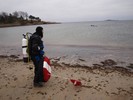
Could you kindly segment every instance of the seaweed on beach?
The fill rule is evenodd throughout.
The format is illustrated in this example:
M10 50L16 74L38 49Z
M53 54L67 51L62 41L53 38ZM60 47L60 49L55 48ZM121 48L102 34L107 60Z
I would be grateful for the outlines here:
M131 63L126 67L133 69L133 63Z
M111 59L107 59L107 60L100 62L104 65L102 66L112 66L117 65L117 61L116 63L115 61Z

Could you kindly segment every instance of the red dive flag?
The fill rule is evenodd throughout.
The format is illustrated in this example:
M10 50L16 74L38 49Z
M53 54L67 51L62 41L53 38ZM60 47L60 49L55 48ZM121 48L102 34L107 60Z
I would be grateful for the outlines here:
M71 82L76 86L81 86L83 84L78 80L70 79Z
M49 58L45 56L44 59L43 65L43 69L44 81L46 82L50 79L51 75L51 69L50 62Z

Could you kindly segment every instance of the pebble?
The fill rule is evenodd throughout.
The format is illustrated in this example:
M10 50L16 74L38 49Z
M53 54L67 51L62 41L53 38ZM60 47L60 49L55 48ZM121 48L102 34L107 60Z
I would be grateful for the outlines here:
M41 91L38 91L37 94L41 94L43 95L45 94Z
M15 77L14 80L15 82L17 79L17 77Z
M19 97L16 98L17 100L21 98Z

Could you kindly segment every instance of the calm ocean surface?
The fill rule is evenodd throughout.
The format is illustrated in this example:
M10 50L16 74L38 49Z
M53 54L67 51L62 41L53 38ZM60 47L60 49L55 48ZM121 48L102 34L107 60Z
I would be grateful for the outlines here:
M133 21L97 21L93 22L89 22L69 23L58 24L48 25L41 25L44 29L44 38L43 38L45 46L45 50L46 54L50 57L57 57L66 56L66 58L70 59L76 59L80 58L85 59L86 63L89 64L96 63L101 61L105 59L113 59L119 62L132 63L133 57ZM22 55L21 50L21 46L22 34L24 34L27 32L31 32L32 34L37 26L35 25L33 26L26 26L16 27L0 28L0 54L7 54L7 55L11 54L15 54Z

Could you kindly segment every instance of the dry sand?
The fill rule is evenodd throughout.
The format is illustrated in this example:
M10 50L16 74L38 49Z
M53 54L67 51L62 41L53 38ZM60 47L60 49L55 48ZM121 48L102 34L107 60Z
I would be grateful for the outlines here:
M44 83L44 87L41 88L33 87L34 68L32 63L26 64L21 61L16 61L13 59L9 57L0 57L0 100L133 100L133 73L129 72L126 70L119 68L121 69L111 69L105 68L107 69L97 68L86 68L76 65L78 66L73 66L62 64L60 64L54 61L52 61L52 73L53 75L48 82ZM81 86L74 86L70 81L70 79L80 79L83 85ZM61 77L56 77L59 76ZM67 78L69 79L64 79Z

